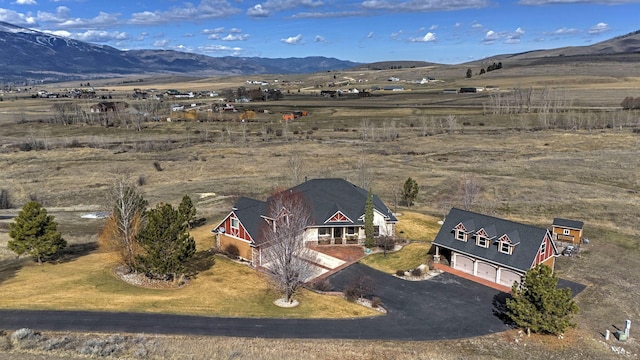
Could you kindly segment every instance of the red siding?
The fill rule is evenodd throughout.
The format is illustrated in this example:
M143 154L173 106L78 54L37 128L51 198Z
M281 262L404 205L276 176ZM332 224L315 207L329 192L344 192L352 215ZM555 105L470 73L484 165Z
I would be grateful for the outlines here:
M251 237L242 224L238 219L238 229L232 228L231 223L231 219L237 219L236 215L232 212L224 221L219 228L224 228L224 233L230 236L236 237L248 241L252 241Z
M553 244L550 238L547 233L544 238L542 242L545 244L545 254L541 253L540 249L539 249L537 254L536 255L536 259L533 265L534 266L544 262L555 255L554 250Z

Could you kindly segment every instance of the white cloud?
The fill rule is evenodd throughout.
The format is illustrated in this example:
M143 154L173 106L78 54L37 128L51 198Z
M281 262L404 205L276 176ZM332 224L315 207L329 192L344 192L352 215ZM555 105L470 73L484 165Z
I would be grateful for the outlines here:
M225 41L242 41L246 40L249 36L250 35L244 34L228 34L228 35L220 39L220 40Z
M588 34L594 35L603 33L609 31L610 29L609 25L605 23L601 22L597 24L588 29Z
M177 7L173 7L165 11L146 11L132 14L129 23L134 24L162 24L177 21L187 21L204 20L225 17L236 14L242 10L232 6L227 0L201 0L199 4L195 6L191 3L184 3L184 6Z
M428 32L425 36L417 38L411 38L410 41L413 42L435 42L437 39L436 34L431 32Z
M14 4L19 5L37 5L37 2L34 0L16 0L14 3Z
M60 18L61 21L56 24L57 26L65 28L87 28L106 27L114 25L118 23L119 21L120 14L116 13L110 14L111 13L100 12L99 15L91 19L83 19L79 18L69 19L64 19ZM61 16L66 16L66 11L60 11L55 14Z
M374 37L374 33L373 32L369 32L367 35L367 39L368 38L370 39Z
M203 34L218 34L224 32L225 28L223 27L217 27L219 28L209 29L204 29L200 32Z
M107 42L128 40L129 38L126 32L122 32L112 31L114 32L91 30L89 30L82 33L76 33L71 35L72 38L82 41L87 42Z
M326 40L323 36L319 35L315 35L317 36L315 37L314 42L326 42Z
M300 34L296 35L298 36L289 37L285 39L281 39L281 42L292 45L301 44L302 42L302 35Z
M166 47L168 45L169 41L168 39L161 39L163 40L158 40L153 43L153 46L156 47Z
M231 53L234 55L239 55L243 50L242 48L238 47L230 47L222 45L208 45L206 46L198 47L198 50L202 52L203 53Z
M367 9L382 10L397 12L418 12L441 11L446 11L468 9L476 9L489 7L490 3L490 0L440 0L420 1L412 0L398 1L376 0L366 0L361 3L361 6Z
M583 3L592 4L617 5L625 4L638 3L638 0L520 0L517 4L523 5L540 6L545 5L568 4L585 4Z
M266 17L270 14L269 10L263 8L262 5L258 4L248 9L246 13L248 16L257 17Z
M35 18L29 14L27 15L11 10L7 9L0 8L0 21L6 22L20 26L36 26L37 22Z
M257 17L264 17L269 16L272 12L298 8L302 7L307 8L315 8L324 5L324 2L319 0L318 1L310 0L268 0L260 4L255 5L247 10L247 15Z
M551 34L558 35L571 35L576 34L580 32L580 30L575 28L568 28L564 27L556 30Z

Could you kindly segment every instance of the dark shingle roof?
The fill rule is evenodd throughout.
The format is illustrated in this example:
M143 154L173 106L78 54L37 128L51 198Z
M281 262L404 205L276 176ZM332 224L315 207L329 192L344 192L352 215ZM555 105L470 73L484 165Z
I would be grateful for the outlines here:
M449 212L433 244L446 248L510 268L524 271L529 270L534 261L543 239L547 233L546 229L536 227L494 217L454 208ZM488 249L477 245L474 237L475 231L482 229L495 231L497 238L492 240ZM511 255L502 253L498 249L496 240L504 234L508 236L514 244L520 242L515 247ZM466 242L455 239L454 229L460 222L466 226L471 223L475 228L466 229L473 232Z
M305 198L310 206L313 225L319 226L325 223L325 221L339 210L341 212L352 221L354 225L364 225L364 219L361 218L364 214L368 191L353 184L343 179L333 178L326 179L315 179L309 180L288 190L302 194ZM374 208L386 217L388 222L396 222L397 220L391 211L383 202L379 197L374 194L373 199Z
M312 226L364 226L364 221L363 217L368 191L361 188L343 179L313 179L285 191L292 191L302 194L309 205L311 212ZM269 199L265 202L244 197L240 197L234 206L234 211L242 224L249 233L255 242L259 242L259 235L260 227L265 220L260 215L266 215L268 210L268 203ZM386 217L388 222L397 222L396 218L391 211L378 196L373 195L374 208ZM353 222L335 222L325 223L327 219L339 211Z
M266 202L261 201L244 197L240 197L233 208L236 215L241 223L256 243L258 241L259 227L264 220L260 215L266 214L267 208Z
M557 226L567 228L578 229L582 229L584 224L582 221L571 220L559 218L554 218L553 223L554 226Z

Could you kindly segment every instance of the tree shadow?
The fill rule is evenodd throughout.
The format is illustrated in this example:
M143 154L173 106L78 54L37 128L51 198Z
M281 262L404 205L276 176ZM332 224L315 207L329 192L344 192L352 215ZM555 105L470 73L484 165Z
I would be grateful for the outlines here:
M77 260L79 258L85 256L98 249L98 242L89 242L87 243L70 244L63 249L57 254L53 256L50 260L56 263L66 263Z
M495 316L502 321L505 325L514 325L513 321L509 317L507 314L507 308L506 303L507 299L511 299L512 295L504 292L500 292L494 296L492 301L493 307L492 311Z
M187 274L191 277L195 277L198 273L203 272L212 268L215 263L214 252L209 249L196 252L192 258L188 261L187 266Z
M4 282L15 277L26 261L29 261L29 259L23 258L21 259L8 259L0 261L0 283Z

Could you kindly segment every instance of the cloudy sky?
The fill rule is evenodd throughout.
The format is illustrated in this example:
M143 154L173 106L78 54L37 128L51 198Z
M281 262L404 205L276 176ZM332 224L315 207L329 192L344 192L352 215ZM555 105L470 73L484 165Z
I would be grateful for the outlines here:
M109 45L121 49L169 49L218 56L267 57L271 58L288 57L324 56L359 62L394 60L417 60L454 64L501 54L560 47L588 45L617 36L640 30L640 0L194 0L190 1L172 0L0 0L0 21L93 43Z

